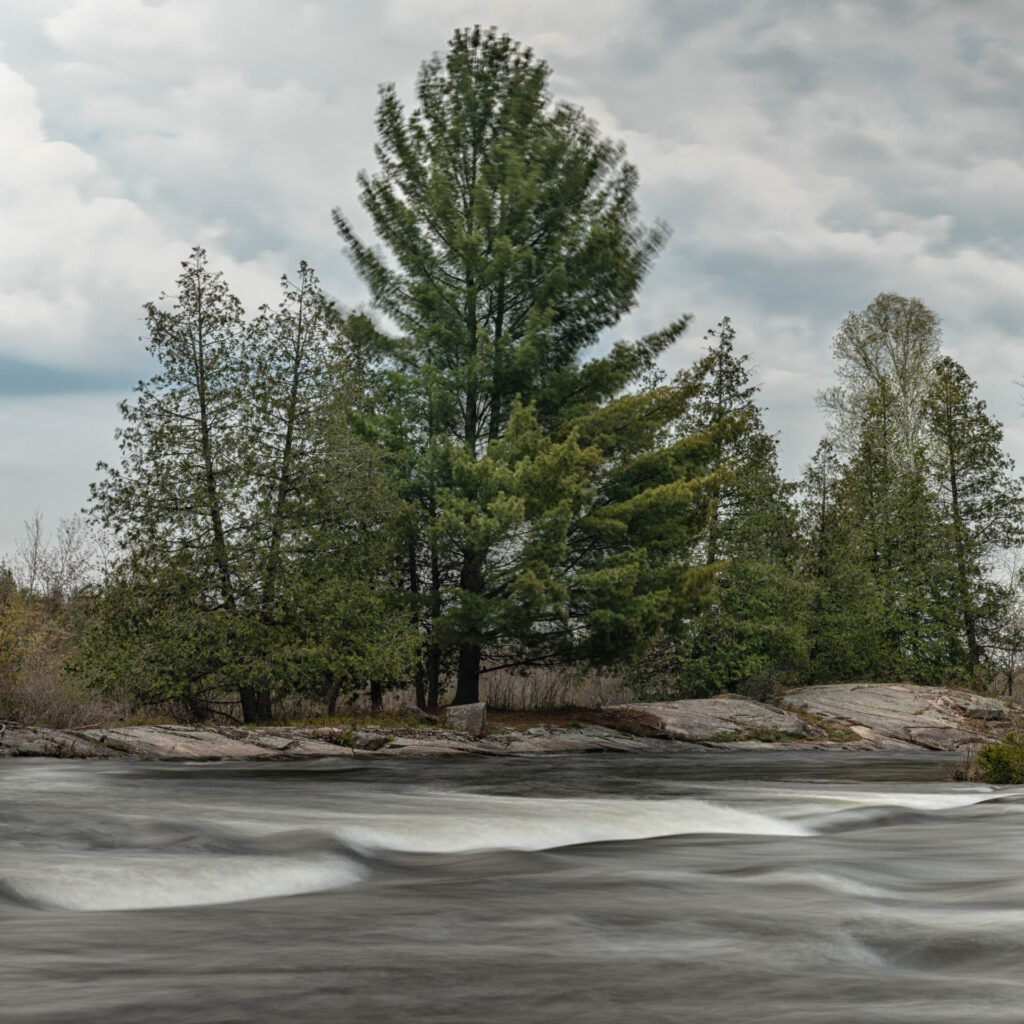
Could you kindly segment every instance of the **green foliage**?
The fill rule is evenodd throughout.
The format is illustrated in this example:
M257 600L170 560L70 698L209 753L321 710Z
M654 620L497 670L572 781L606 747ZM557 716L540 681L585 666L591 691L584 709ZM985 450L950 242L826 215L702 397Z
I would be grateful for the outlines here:
M804 589L797 575L798 548L795 510L791 502L792 488L783 481L778 468L776 439L766 432L757 399L759 388L751 383L746 357L734 354L734 331L727 317L707 336L709 351L693 373L701 382L680 423L681 435L704 440L711 517L700 543L704 571L713 582L698 613L662 633L630 675L630 683L639 695L667 697L696 696L736 690L763 697L776 687L799 679L806 658L804 635Z
M948 357L938 361L925 405L925 420L928 433L927 466L941 509L948 539L949 599L958 620L971 666L978 666L992 647L1001 647L1009 628L1007 611L1013 596L992 579L992 556L1002 549L1019 545L1024 536L1024 494L1020 478L1012 477L1013 461L1002 451L1003 426L988 415L985 403L975 397L977 386L960 365Z
M843 321L833 340L838 385L819 396L832 425L798 487L783 480L745 355L737 355L728 317L709 333L707 353L692 369L669 380L656 363L688 325L688 316L647 337L591 354L630 309L667 232L638 219L636 169L578 108L551 100L549 67L506 36L479 28L456 32L446 53L422 65L411 112L386 85L377 108L377 169L359 176L360 197L379 245L364 242L339 210L335 224L387 330L366 315L340 316L306 264L252 320L198 247L183 265L175 294L145 307L148 348L159 369L122 407L121 460L92 487L92 514L121 542L121 558L77 607L84 626L73 668L93 685L153 703L173 700L191 717L241 707L245 722L266 721L285 698L321 702L332 717L341 695L415 679L420 703L437 704L443 673L457 673L456 702L476 701L482 670L561 664L632 663L631 687L639 697L697 696L728 690L764 697L783 684L857 679L970 683L1004 651L1010 671L1024 641L1011 587L993 582L995 556L1024 539L1024 492L1002 447L1003 435L962 366L939 354L939 318L919 301L886 292ZM0 682L23 676L44 607L0 569ZM989 760L1013 759L997 745Z
M705 507L694 448L671 436L690 385L641 387L643 376L685 326L686 318L636 343L618 342L607 355L583 363L582 354L634 304L638 286L665 238L663 228L645 228L637 219L635 170L579 109L550 100L548 67L508 37L477 29L456 32L446 55L424 63L417 83L417 109L407 115L392 86L383 87L377 114L379 170L360 175L361 199L386 254L359 240L349 220L336 210L335 221L376 308L399 329L393 337L358 322L359 349L392 398L370 427L388 446L402 494L409 502L404 573L425 643L423 672L434 695L442 665L458 664L457 702L475 701L484 654L507 664L536 664L569 657L608 660L636 647L636 640L673 616L700 588L700 575L687 574L686 552Z
M981 781L993 784L1024 784L1024 737L1012 732L999 741L987 744L981 747L976 756L973 775Z
M392 597L386 567L393 543L388 529L396 507L376 450L346 427L345 414L354 397L345 356L334 347L336 318L311 271L302 264L296 284L285 280L278 309L262 309L249 324L221 276L208 270L205 253L197 248L183 267L171 308L148 305L149 350L160 365L160 373L137 387L137 401L122 403L121 463L93 487L92 513L120 538L126 552L98 595L81 660L97 685L127 679L142 700L178 700L194 715L202 715L227 693L240 701L245 722L268 720L275 700L296 689L320 694L332 705L340 691L368 678L394 678L406 668L410 645L406 619Z
M1024 536L1020 482L1011 476L1012 464L1001 448L1002 430L973 395L977 387L954 360L938 357L938 318L917 301L888 294L879 296L862 314L850 314L835 340L841 386L824 396L841 433L821 447L804 479L803 524L807 547L806 573L812 592L809 626L811 678L820 682L859 678L968 684L994 651L1017 644L1010 625L1011 594L992 580L992 555Z

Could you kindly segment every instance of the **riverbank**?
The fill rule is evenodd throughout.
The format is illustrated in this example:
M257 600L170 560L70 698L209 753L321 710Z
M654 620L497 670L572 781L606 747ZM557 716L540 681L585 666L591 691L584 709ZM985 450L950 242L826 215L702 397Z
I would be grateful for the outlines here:
M822 748L857 750L954 750L997 738L1009 729L1014 708L1004 700L947 688L865 683L811 687L789 693L769 704L729 695L699 700L626 704L592 709L575 709L567 722L565 712L527 727L503 727L501 715L493 715L486 726L459 712L448 724L409 720L408 726L355 725L242 727L238 726L124 725L62 730L8 723L0 739L0 757L118 758L125 757L160 760L284 760L327 757L372 758L411 758L471 755L502 756L589 752L634 752L667 750L684 745L729 749Z

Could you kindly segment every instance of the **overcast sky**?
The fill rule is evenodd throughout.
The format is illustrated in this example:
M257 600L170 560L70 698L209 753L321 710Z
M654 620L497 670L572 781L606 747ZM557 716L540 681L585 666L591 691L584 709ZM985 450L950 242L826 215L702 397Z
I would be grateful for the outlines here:
M445 46L455 27L492 24L532 46L552 67L555 94L580 105L625 146L640 172L643 216L668 222L674 234L620 334L629 337L690 311L694 326L665 361L669 370L690 363L700 350L702 333L726 313L735 321L738 349L750 353L788 474L798 474L822 432L814 395L832 379L830 339L844 316L885 290L918 297L942 317L945 346L977 380L1019 463L1024 457L1018 378L1024 375L1024 146L1024 48L1019 5L1008 0L591 0L472 2L437 0L3 0L0 17L0 556L11 552L24 520L38 509L51 527L84 505L97 458L113 458L118 403L136 380L153 372L140 341L141 304L173 286L180 260L199 242L249 307L276 299L278 278L304 258L314 265L328 290L346 306L366 299L341 250L329 214L338 205L361 226L354 175L371 166L377 84L394 81L408 100L420 62Z

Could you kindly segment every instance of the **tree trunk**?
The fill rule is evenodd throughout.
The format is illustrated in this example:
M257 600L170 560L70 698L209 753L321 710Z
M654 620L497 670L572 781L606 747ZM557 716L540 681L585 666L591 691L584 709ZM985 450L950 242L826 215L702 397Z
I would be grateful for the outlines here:
M269 723L272 719L272 714L271 693L269 689L260 688L256 690L256 706L259 724L264 724Z
M381 712L383 708L382 690L380 682L371 682L369 688L371 711L375 713Z
M335 716L337 708L337 704L342 688L342 682L340 678L333 681L327 697L327 714L331 719Z
M427 709L432 712L436 712L439 706L440 692L441 651L434 639L434 630L441 611L441 589L442 583L439 554L435 543L431 541L430 556L431 590L430 599L430 640L427 651ZM432 520L436 514L436 508L431 501L429 512Z
M246 724L257 724L259 721L259 715L256 692L252 686L242 686L238 688L242 712L243 722Z
M427 706L426 697L426 673L422 658L417 664L414 680L415 700L417 707L425 711Z
M479 681L481 657L481 644L477 638L461 643L459 650L458 673L456 692L453 703L458 704L475 703L479 701ZM480 595L484 589L484 574L485 552L468 549L464 554L462 569L460 575L460 587L466 594Z
M427 672L427 710L434 712L438 710L440 695L440 665L441 661L439 648L435 643L431 642L428 647L426 668Z
M250 685L239 687L239 695L242 708L243 723L248 724L265 724L271 721L272 716L271 695L269 689L257 688Z
M456 692L453 703L457 705L475 703L479 701L479 683L481 656L481 647L477 644L468 643L461 646L459 651L458 675Z

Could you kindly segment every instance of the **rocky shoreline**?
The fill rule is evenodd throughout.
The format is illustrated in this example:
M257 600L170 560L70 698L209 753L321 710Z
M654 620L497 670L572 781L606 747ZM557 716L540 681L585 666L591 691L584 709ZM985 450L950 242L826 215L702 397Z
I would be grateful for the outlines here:
M265 727L157 725L95 727L65 731L6 722L0 736L0 757L119 758L196 761L306 759L328 757L373 758L427 758L467 755L501 756L601 752L666 751L683 747L750 749L835 748L849 750L953 750L997 738L1010 728L1014 708L1004 700L953 689L895 684L837 684L794 691L769 704L729 695L699 700L628 704L581 711L570 726L539 725L523 730L485 730L482 705L454 710L445 726L410 722L409 728L359 727Z

